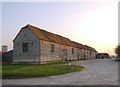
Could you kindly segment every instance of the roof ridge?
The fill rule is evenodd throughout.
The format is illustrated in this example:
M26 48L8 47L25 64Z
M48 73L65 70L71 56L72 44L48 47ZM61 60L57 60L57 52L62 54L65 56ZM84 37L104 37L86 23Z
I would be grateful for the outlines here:
M61 44L68 46L70 46L78 48L82 48L88 50L92 50L96 52L97 52L95 49L87 45L84 45L80 43L70 40L70 39L60 35L47 31L44 29L39 28L30 24L28 24L25 26L21 28L30 28L32 31L38 38L39 39L48 41Z
M22 28L30 27L28 28L33 27L46 32L49 33L62 37L70 40L69 38L62 36L58 34L52 33L54 32L46 31L45 29L39 28L33 25L29 24L28 24L24 27Z

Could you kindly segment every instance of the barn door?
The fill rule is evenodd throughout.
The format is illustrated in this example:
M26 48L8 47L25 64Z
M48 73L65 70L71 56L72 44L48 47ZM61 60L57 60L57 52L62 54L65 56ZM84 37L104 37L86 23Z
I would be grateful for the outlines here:
M62 49L62 52L63 56L62 57L64 58L61 58L65 61L67 61L67 50L66 49Z

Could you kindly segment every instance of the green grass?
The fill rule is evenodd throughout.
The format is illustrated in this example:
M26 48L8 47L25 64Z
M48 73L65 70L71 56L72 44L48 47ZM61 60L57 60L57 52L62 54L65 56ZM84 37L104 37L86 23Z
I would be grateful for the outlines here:
M74 68L69 70L67 65L65 63L67 62L62 63L58 62L60 63L55 63L55 62L53 63L46 64L40 65L33 65L17 64L13 64L9 65L11 64L6 64L2 66L2 78L5 79L20 78L24 78L37 77L41 77L55 75L63 74L67 73L76 72L81 70L85 67L73 65L71 66Z

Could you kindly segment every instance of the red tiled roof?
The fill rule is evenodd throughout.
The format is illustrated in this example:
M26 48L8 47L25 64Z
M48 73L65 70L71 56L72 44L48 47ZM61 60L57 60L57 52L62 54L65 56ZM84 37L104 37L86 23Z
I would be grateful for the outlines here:
M97 52L95 49L87 45L85 45L88 50L92 51Z
M30 28L38 38L38 39L52 42L61 44L66 45L68 45L69 47L70 43L69 45L70 41L69 39L56 34L46 31L42 29L40 29L31 25L27 25L26 27ZM25 28L25 27L24 26L24 28Z
M29 25L27 25L21 29L26 28L32 29L31 30L36 36L39 40L43 40L56 43L62 44L68 46L70 46L82 49L89 50L97 52L95 49L86 45L83 45L79 43L72 41L69 39L59 35L49 32L34 26L27 24Z
M84 49L84 45L81 44L73 41L70 41L71 46L74 47L82 49Z

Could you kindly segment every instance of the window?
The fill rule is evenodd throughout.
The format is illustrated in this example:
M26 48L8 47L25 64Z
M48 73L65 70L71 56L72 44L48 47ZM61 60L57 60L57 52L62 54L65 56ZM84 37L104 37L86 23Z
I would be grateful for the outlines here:
M28 52L28 43L23 43L22 46L22 51L24 52Z
M51 52L54 52L54 44L51 44Z
M91 52L90 50L90 54L91 56Z
M74 54L74 48L72 48L72 54Z
M33 42L31 42L32 47L33 46Z

